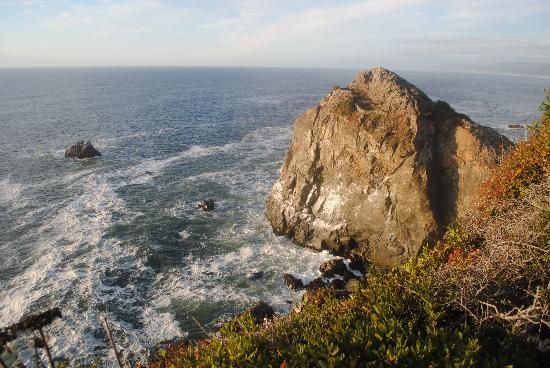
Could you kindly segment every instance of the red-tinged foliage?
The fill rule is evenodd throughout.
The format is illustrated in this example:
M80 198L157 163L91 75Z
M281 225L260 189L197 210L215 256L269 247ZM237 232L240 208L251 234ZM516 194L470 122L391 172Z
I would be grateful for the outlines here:
M481 187L481 200L479 204L481 208L486 207L487 204L497 200L519 196L523 190L533 183L539 183L544 177L545 173L549 172L550 166L550 95L547 90L547 100L541 104L540 108L543 113L539 121L532 124L537 128L533 128L530 135L527 140L520 142L512 152L505 157L499 167Z

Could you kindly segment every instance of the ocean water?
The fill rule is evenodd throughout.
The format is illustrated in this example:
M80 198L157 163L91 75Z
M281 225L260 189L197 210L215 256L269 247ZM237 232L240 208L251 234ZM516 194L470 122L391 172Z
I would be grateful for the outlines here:
M100 316L107 315L124 355L133 359L145 358L147 349L175 336L196 338L203 334L194 319L207 329L262 299L283 314L298 297L283 285L282 274L289 271L308 280L317 276L319 263L332 257L292 245L288 240L274 236L263 214L265 198L276 178L292 136L292 122L300 113L315 105L335 85L347 85L356 71L327 69L179 68L62 68L58 69L0 69L0 327L16 322L23 314L60 306L64 317L47 328L55 357L66 357L76 365L100 356L112 365L107 340L100 323ZM507 124L529 122L538 116L537 108L550 79L455 73L405 72L399 73L434 99L442 99L481 124L492 126L515 139L523 134L506 129ZM63 150L78 139L89 139L104 156L80 161L64 158ZM216 198L216 211L205 213L193 208L198 199ZM15 343L23 356L28 358L26 335ZM263 277L253 280L251 273L262 271Z

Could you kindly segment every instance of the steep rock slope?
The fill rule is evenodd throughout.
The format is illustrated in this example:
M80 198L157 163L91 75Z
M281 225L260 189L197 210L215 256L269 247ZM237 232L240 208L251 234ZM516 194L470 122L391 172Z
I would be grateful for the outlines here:
M502 152L511 146L511 142L492 129L478 125L464 115L456 113L446 102L433 102L421 91L394 73L380 67L361 73L345 88L336 88L325 97L318 106L307 111L295 121L294 136L279 177L267 199L266 215L276 233L288 237L298 244L319 250L327 249L338 254L353 252L369 257L379 264L387 266L401 263L418 252L422 245L437 240L446 226L466 209L478 185L495 165Z

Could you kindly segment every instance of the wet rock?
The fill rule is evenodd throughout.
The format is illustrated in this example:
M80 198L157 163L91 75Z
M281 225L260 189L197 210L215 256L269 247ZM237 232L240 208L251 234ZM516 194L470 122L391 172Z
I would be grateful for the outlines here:
M196 208L201 210L204 211L210 211L214 210L215 206L215 204L214 199L205 199L200 201L199 201L196 206Z
M303 289L304 287L302 280L286 272L283 276L285 284L291 289L291 290L296 291Z
M264 276L264 272L262 271L253 271L247 275L247 278L250 280L256 280L260 279Z
M343 259L339 258L341 259L334 259L324 262L320 265L319 270L323 275L327 276L340 275L344 275L344 274L346 270L346 266Z
M344 281L352 280L354 279L358 279L361 277L354 273L346 269L346 270L343 276Z
M65 150L65 157L76 158L81 159L85 158L89 158L97 156L101 156L101 154L98 150L94 148L92 144L88 141L81 140L72 145Z
M261 301L256 304L239 315L250 314L255 323L258 324L262 323L265 319L269 319L273 318L275 312L274 312L273 308L266 303Z
M321 288L326 287L326 283L323 281L322 277L317 277L306 285L306 290L311 291L315 291Z
M349 260L349 264L348 265L350 269L358 271L364 274L367 271L368 263L364 258L359 255L354 253L351 253L346 256Z

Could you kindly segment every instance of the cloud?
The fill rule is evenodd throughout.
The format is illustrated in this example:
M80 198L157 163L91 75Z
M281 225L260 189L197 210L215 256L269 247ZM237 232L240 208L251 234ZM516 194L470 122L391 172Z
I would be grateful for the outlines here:
M465 60L515 58L519 60L541 60L549 55L550 30L544 24L544 17L550 15L550 2L546 0L523 0L520 6L516 0L282 0L215 0L211 1L189 0L104 0L73 2L64 0L48 2L49 9L39 9L44 0L29 1L28 6L9 1L10 15L5 17L9 22L3 22L0 8L0 38L4 52L21 53L74 61L76 57L82 63L129 65L223 65L352 66L370 63L393 62L407 65L413 57L419 64L454 58ZM18 8L21 15L39 10L41 14L14 19ZM0 0L0 6L7 2Z
M538 14L550 11L550 2L538 0L522 0L520 3L516 0L450 0L447 4L447 12L442 18L448 21L458 24L462 22L468 25L475 23L480 23L495 19L513 21L518 21L529 15Z
M228 36L231 41L241 47L254 48L274 41L289 40L309 36L313 33L319 34L339 25L344 23L361 19L367 21L371 17L379 16L386 13L403 9L412 5L425 2L428 0L370 0L328 6L311 8L298 13L285 15L271 22L251 31L244 32L229 32Z
M486 34L482 36L478 35L462 35L450 33L441 33L437 34L418 34L394 36L391 42L403 52L408 54L412 58L421 59L422 57L429 61L429 65L436 63L454 63L461 62L475 64L488 64L506 61L520 61L543 62L550 60L550 40L535 37L523 34Z
M184 20L187 15L186 9L180 8L175 9L164 6L160 1L148 0L118 2L104 1L94 5L75 5L58 15L48 18L45 23L47 27L59 31L67 31L80 30L94 36L107 36L140 34L164 29L168 30Z
M230 29L241 28L249 26L256 25L259 19L259 14L254 12L243 12L238 15L231 17L224 17L208 21L200 26L205 29Z
M546 49L550 48L550 40L536 39L519 34L513 35L508 34L504 35L485 35L481 37L478 35L460 35L449 33L440 33L436 35L434 34L403 35L394 37L394 39L404 45L408 45L411 47L429 47L440 46L446 49L457 49L461 50L468 49L474 49L478 51L482 51L487 48L507 48L511 47L534 48L541 48Z

